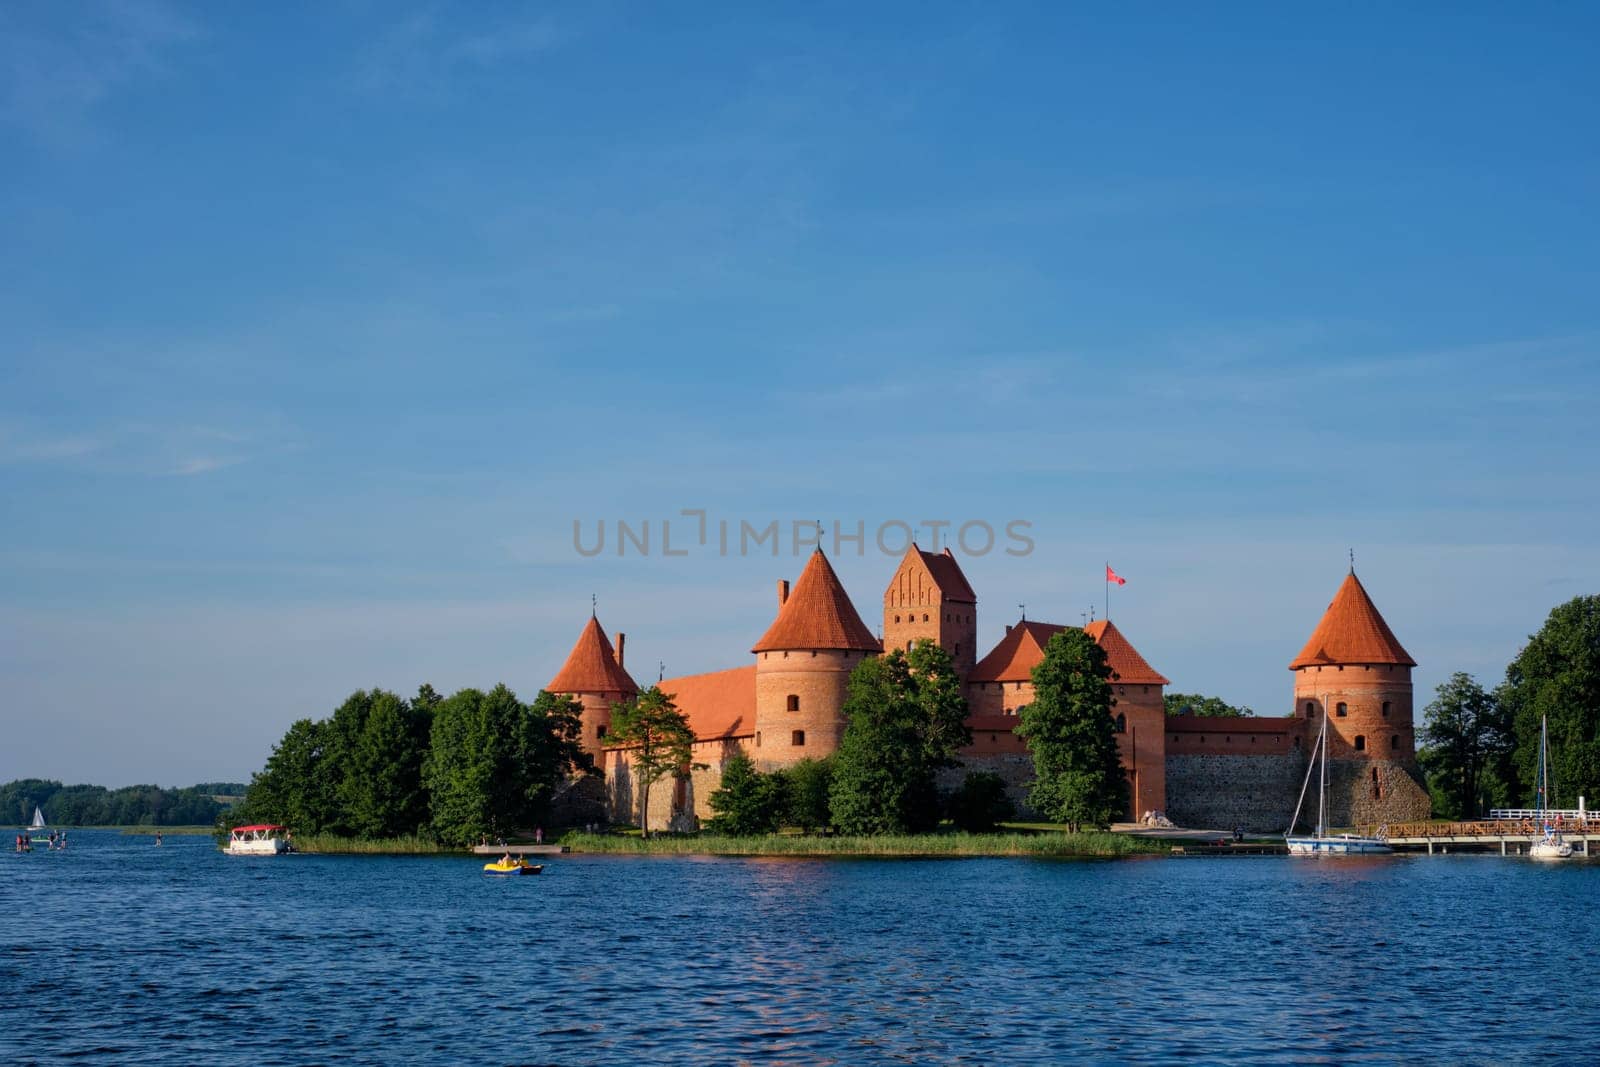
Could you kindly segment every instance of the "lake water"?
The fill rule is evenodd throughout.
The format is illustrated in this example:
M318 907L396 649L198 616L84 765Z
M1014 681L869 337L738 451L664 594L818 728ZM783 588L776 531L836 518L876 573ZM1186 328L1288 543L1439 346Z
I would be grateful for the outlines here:
M557 857L539 878L488 879L469 858L223 857L207 838L171 837L158 849L147 838L74 830L69 852L0 855L0 1062L277 1063L1030 1063L1077 1060L1600 1062L1596 908L1600 861L1545 866L1489 855L1332 860L1269 858L1090 861L986 860L887 861Z

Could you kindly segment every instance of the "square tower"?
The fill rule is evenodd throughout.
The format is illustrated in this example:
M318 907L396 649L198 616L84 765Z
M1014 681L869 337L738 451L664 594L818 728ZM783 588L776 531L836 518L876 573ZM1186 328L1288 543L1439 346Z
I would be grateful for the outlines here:
M948 651L962 680L966 678L976 661L976 596L949 548L940 553L925 552L914 543L907 550L886 589L884 597L883 645L885 653L898 649L905 651L917 640L929 639Z

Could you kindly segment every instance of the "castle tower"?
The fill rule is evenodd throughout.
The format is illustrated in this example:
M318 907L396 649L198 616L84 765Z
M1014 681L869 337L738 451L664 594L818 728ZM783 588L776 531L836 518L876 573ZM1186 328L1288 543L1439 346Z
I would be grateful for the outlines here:
M949 548L938 554L923 551L914 542L908 548L884 593L883 631L885 651L908 650L915 641L922 639L934 641L952 655L959 677L965 679L976 662L976 596Z
M1294 674L1295 717L1306 719L1308 741L1321 729L1320 714L1329 713L1329 758L1411 760L1415 758L1411 669L1416 665L1385 622L1352 569L1306 644L1289 668Z
M1112 711L1116 725L1118 749L1129 783L1129 817L1137 820L1150 811L1164 811L1167 805L1165 783L1166 723L1164 688L1171 682L1151 666L1108 618L1087 623L1084 629L1104 650L1112 670L1111 682L1115 703Z
M760 770L778 769L806 758L823 758L837 749L846 725L842 712L849 674L862 660L881 651L880 644L863 623L821 549L812 554L791 592L787 581L778 583L779 612L775 621L754 647L756 670L755 737L751 757Z
M1305 645L1289 667L1294 674L1294 717L1304 722L1305 749L1309 752L1327 716L1330 775L1330 820L1334 826L1368 826L1427 818L1431 806L1415 760L1411 671L1416 664L1385 622L1352 569Z
M565 663L546 688L549 692L575 697L582 706L582 744L595 759L596 766L601 766L604 740L610 725L612 705L637 696L638 688L623 666L625 635L619 633L615 651L597 619L593 615L584 628Z

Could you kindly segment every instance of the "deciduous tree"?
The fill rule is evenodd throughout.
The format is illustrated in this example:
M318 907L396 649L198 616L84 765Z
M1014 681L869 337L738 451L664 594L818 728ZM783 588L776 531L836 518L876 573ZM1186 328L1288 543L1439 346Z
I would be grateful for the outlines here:
M1109 680L1110 668L1102 647L1081 629L1067 628L1050 637L1043 661L1033 669L1034 700L1021 711L1018 733L1024 739L1033 757L1035 776L1029 803L1048 819L1067 824L1074 832L1084 826L1106 827L1126 807L1127 789L1117 750L1111 710L1114 700Z
M1445 818L1467 818L1477 814L1493 800L1491 764L1506 750L1509 741L1496 698L1483 690L1470 675L1458 672L1437 688L1435 699L1424 709L1424 728L1417 758L1426 775L1436 815Z
M1541 719L1548 718L1552 785L1560 806L1574 805L1578 796L1595 797L1600 789L1600 596L1579 596L1555 608L1540 629L1507 668L1506 679L1497 696L1509 715L1516 740L1513 758L1505 759L1503 771L1512 781L1513 794L1528 803L1535 785Z
M784 809L786 781L781 774L761 774L747 756L738 753L724 764L719 788L710 793L708 802L715 815L707 825L715 832L732 836L747 836L771 833L777 829Z
M1197 694L1170 693L1163 696L1166 715L1190 714L1207 717L1253 717L1255 713L1248 706L1234 706L1216 697Z

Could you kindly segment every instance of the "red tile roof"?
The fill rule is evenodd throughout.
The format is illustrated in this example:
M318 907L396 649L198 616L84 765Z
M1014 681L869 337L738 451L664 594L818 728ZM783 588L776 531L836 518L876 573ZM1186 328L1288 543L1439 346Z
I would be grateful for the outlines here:
M664 680L657 684L662 691L672 696L675 704L686 715L697 738L703 740L754 735L755 730L756 668L754 664L743 667Z
M969 681L1031 681L1031 671L1044 658L1044 647L1052 636L1067 627L1025 620L1011 628L998 644L976 664L968 676Z
M1169 680L1151 667L1111 621L1107 619L1091 622L1084 628L1106 652L1108 660L1119 681L1126 684L1140 684L1169 685Z
M1044 657L1044 649L1050 638L1067 626L1024 620L1013 627L991 652L978 662L968 676L970 681L987 682L1031 681L1031 671ZM1133 647L1116 627L1105 619L1089 624L1083 629L1104 649L1117 681L1129 684L1168 685L1169 681L1153 669Z
M1293 670L1316 665L1394 664L1412 666L1417 665L1396 638L1352 571L1345 579L1313 633L1289 668Z
M631 694L638 691L638 687L616 659L612 645L595 617L590 618L566 661L546 689L553 693L616 693Z
M881 644L862 621L823 552L819 548L811 556L773 624L754 647L753 652L784 650L843 649L881 652Z
M977 597L948 546L939 554L923 551L913 543L910 549L916 551L923 563L927 568L935 584L941 591L946 599L975 604Z

